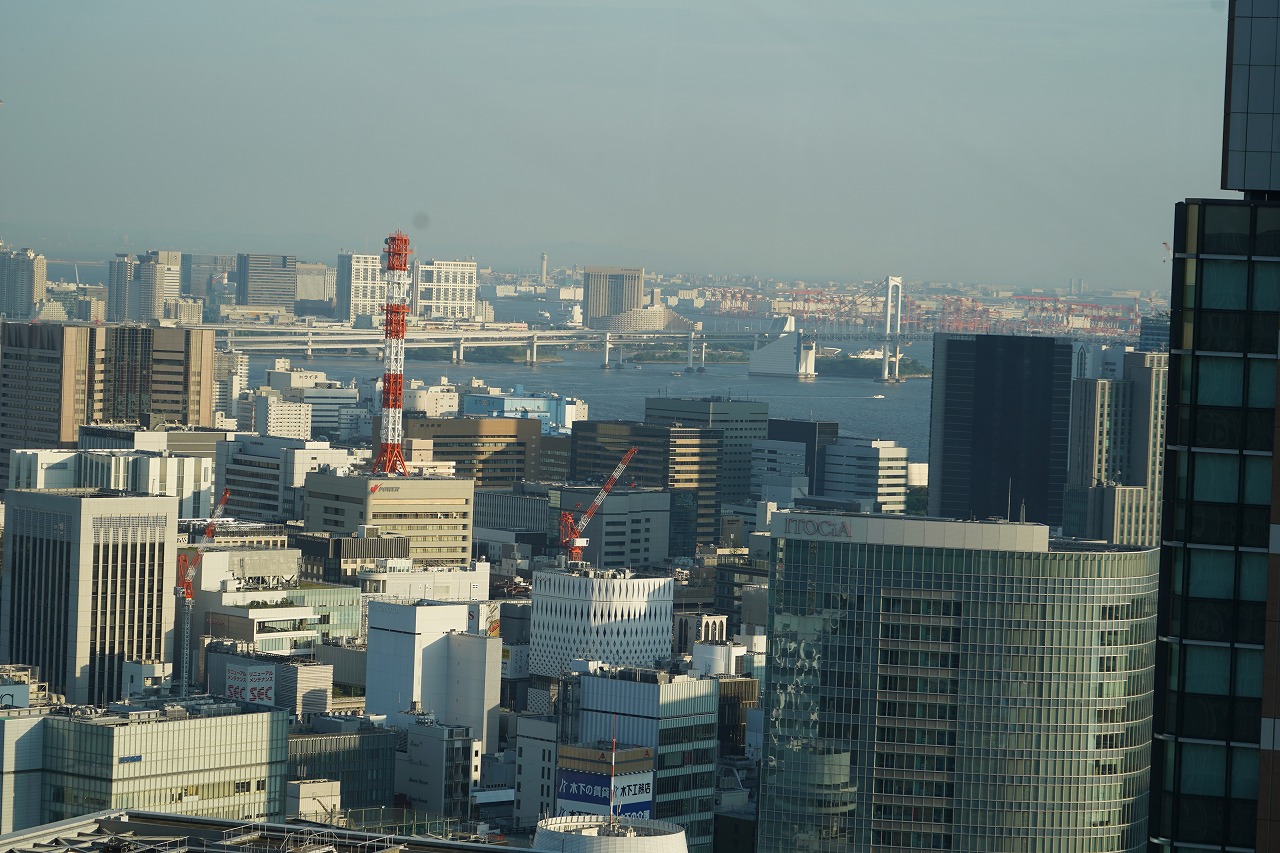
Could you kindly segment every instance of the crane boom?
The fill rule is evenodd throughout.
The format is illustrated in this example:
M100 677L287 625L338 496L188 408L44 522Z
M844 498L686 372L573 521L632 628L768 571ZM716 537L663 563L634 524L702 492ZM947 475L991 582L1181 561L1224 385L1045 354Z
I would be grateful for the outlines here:
M638 447L630 447L601 488L586 511L577 520L569 510L562 511L560 519L561 545L565 548L569 562L580 562L583 550L588 542L582 535L583 531L613 488L626 467L638 451Z
M230 489L225 487L210 517L193 558L184 553L178 555L178 564L177 569L179 585L175 591L183 600L182 655L180 662L180 672L179 695L184 698L188 695L191 652L191 627L193 604L193 582L198 568L202 560L203 552L200 546L213 540L217 521L223 514L230 495Z

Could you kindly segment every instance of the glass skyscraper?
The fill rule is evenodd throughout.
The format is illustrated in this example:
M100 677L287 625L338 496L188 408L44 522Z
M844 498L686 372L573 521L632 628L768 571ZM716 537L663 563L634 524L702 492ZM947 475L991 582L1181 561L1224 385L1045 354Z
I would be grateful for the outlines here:
M1243 199L1190 199L1177 205L1175 215L1165 489L1157 655L1150 829L1154 851L1225 850L1280 850L1280 789L1276 782L1280 697L1276 690L1280 652L1280 585L1269 580L1279 568L1274 463L1277 340L1280 335L1280 139L1273 132L1280 105L1276 74L1280 45L1280 5L1274 0L1233 0L1230 6L1221 187L1243 191Z
M1147 789L1150 749L1158 551L1049 539L1048 528L1038 525L784 511L774 516L775 566L770 582L769 650L758 842L759 853L832 853L856 850L1056 851L1134 851L1147 844Z

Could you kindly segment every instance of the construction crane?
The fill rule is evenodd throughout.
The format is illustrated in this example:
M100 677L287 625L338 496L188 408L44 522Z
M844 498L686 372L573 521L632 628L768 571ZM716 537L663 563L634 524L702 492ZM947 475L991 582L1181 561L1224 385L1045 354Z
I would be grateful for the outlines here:
M587 544L587 539L582 536L583 531L614 486L628 464L637 452L638 447L630 447L601 488L588 508L579 518L575 519L572 510L561 511L560 522L561 545L566 551L568 562L579 563L582 559L582 553Z
M177 571L179 585L174 592L183 599L182 654L180 665L180 674L179 695L184 698L188 696L191 653L191 629L193 605L193 583L204 552L201 546L213 540L217 521L222 516L230 495L230 488L223 491L206 527L192 559L187 553L178 554Z

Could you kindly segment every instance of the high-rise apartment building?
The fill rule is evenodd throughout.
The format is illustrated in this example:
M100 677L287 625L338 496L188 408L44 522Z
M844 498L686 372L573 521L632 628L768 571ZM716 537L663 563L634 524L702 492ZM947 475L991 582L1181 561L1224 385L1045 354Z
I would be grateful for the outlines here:
M1126 352L1120 355L1119 378L1074 378L1072 385L1069 464L1062 525L1065 535L1152 548L1160 544L1160 501L1162 497L1168 355L1161 353Z
M1280 171L1274 167L1280 143L1262 127L1278 110L1272 83L1280 44L1275 3L1234 2L1229 5L1222 189L1243 191L1243 199L1188 199L1176 205L1174 219L1165 485L1150 830L1153 850L1280 850L1280 695L1276 690L1280 661L1280 547L1276 535L1280 518L1275 458L1277 343L1280 318Z
M74 448L78 427L103 421L193 426L212 426L212 369L214 332L205 330L129 326L16 323L4 323L0 330L0 482L8 483L8 451L18 448Z
M134 272L138 285L139 315L136 319L144 321L165 318L165 301L180 299L181 294L182 274L182 254L175 251L152 251L138 257L139 262Z
M599 325L596 321L642 307L644 300L644 268L586 267L583 276L583 297L585 308L585 325L590 328Z
M26 248L15 251L4 251L0 246L0 307L9 319L25 320L30 317L36 302L44 298L47 280L47 263L45 257L31 249Z
M1057 527L1062 523L1062 507L1067 470L1072 344L1066 339L987 335L936 334L934 340L929 469L929 515L940 518L1025 520Z
M126 662L157 664L172 662L175 616L177 498L138 496L92 489L34 490L11 489L5 495L4 573L0 583L0 661L38 666L50 689L76 704L105 704L122 698L122 668Z
M335 289L335 312L337 319L352 323L362 316L370 317L375 324L380 324L386 300L386 284L382 276L382 260L380 255L373 254L343 253L338 256Z
M183 253L181 257L181 293L196 299L209 300L209 291L214 277L226 274L235 275L237 260L237 255L196 254Z
M247 353L235 350L214 350L213 380L214 384L213 406L215 414L219 412L229 417L234 416L235 402L248 386L249 362Z
M630 447L639 448L625 471L625 481L641 487L665 489L671 493L670 536L671 556L693 556L697 544L713 544L719 541L720 509L719 488L724 430L698 427L662 426L621 421L581 421L575 423L571 443L571 479L581 481L607 478Z
M137 271L138 263L136 258L126 253L120 253L108 262L108 291L107 320L112 323L139 319L140 305L140 295Z
M769 643L758 841L759 853L843 853L850 850L939 849L961 851L1139 851L1146 842L1158 551L1052 540L1042 525L781 511L770 521L775 551L769 586Z
M163 327L109 326L103 328L106 336L103 405L104 419L113 422L136 422L147 428L153 424L173 424L191 426L213 426L214 360L215 333L211 330Z
M724 397L688 398L650 397L645 399L645 423L662 426L702 427L723 430L721 473L719 484L721 499L725 504L746 501L750 491L752 446L754 441L766 438L768 433L768 404L760 401L736 400Z
M241 305L258 306L276 306L291 312L296 299L297 285L297 257L260 254L241 254L237 256L236 275L236 302Z
M412 315L429 319L444 319L471 320L476 316L477 262L473 260L463 261L433 260L427 261L413 261L411 273L410 304Z

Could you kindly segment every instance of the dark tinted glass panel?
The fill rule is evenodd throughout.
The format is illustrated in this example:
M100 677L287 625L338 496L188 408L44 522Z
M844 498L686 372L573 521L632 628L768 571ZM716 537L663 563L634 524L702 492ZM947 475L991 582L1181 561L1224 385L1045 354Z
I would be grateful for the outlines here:
M1198 349L1219 352L1245 352L1249 342L1248 336L1249 330L1248 314L1244 312L1207 310L1203 310L1197 313L1199 318L1196 330L1196 345Z
M1258 207L1257 214L1255 254L1267 256L1280 257L1280 208L1268 207Z
M1269 540L1269 506L1244 506L1241 511L1241 535L1240 544L1251 547L1267 547Z
M1253 450L1271 450L1274 442L1274 410L1251 409L1247 411L1244 449Z
M1241 255L1249 253L1249 207L1242 205L1208 205L1203 208L1204 220L1204 228L1201 253L1208 254Z
M1276 314L1268 312L1261 312L1250 315L1250 339L1249 352L1273 354L1277 352L1277 336L1280 332L1280 328Z
M1234 505L1196 503L1193 506L1189 523L1190 529L1186 541L1207 544L1230 545L1238 542L1239 530L1239 517L1238 508Z
M1261 700L1236 698L1233 702L1232 714L1231 739L1239 743L1258 743L1259 739L1261 712Z
M1239 642L1255 644L1263 644L1265 632L1265 602L1238 602L1235 629L1235 639Z
M1234 409L1219 409L1207 407L1199 407L1195 410L1193 433L1191 443L1196 446L1205 447L1239 448L1243 439L1243 417L1241 411Z
M1185 631L1185 636L1190 639L1229 642L1233 639L1233 602L1211 599L1192 598L1187 600Z
M1226 843L1231 846L1251 848L1255 846L1256 837L1257 803L1239 800L1231 800L1228 809L1229 818L1227 828L1227 836Z
M1187 842L1217 842L1221 837L1223 824L1226 814L1226 800L1218 798L1184 796L1178 799L1177 836L1179 840Z

